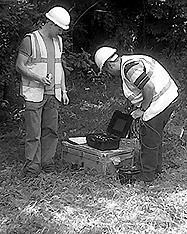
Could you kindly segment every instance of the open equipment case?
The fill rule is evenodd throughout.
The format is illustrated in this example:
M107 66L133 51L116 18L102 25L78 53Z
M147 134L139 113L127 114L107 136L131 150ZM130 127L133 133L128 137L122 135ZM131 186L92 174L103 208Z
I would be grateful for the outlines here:
M122 111L116 110L113 114L105 133L97 133L89 134L86 136L86 140L88 145L94 148L102 151L109 150L114 150L119 148L120 141L122 137L126 138L129 132L133 119L131 115L120 112Z
M134 174L140 173L138 171L134 171L133 166L134 168L135 158L136 152L139 146L138 142L136 138L131 139L127 138L133 119L131 115L123 113L117 109L113 114L106 131L106 133L95 133L80 137L71 137L64 141L62 141L62 160L69 163L77 168L86 168L95 169L102 174L104 175L108 174L106 173L119 175L119 178L122 183L130 178Z

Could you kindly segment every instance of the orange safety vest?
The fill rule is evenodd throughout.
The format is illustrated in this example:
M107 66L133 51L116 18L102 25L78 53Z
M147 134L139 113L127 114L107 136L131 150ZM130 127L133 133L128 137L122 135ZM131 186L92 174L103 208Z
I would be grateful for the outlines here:
M138 107L140 107L141 103L142 103L143 99L142 91L139 89L137 87L133 82L126 77L125 71L125 67L131 62L136 61L140 61L144 64L147 76L149 77L155 88L154 89L153 98L151 104L147 110L145 112L142 119L146 121L152 118L164 110L178 95L178 88L166 70L157 61L152 58L148 56L142 55L130 55L128 56L122 56L121 71L122 82L123 92L126 98L131 101L131 103ZM132 73L128 75L137 75Z
M34 31L34 32L28 34L31 38L31 42L32 54L28 61L27 66L32 72L44 77L47 75L47 50L44 41L42 37L38 31ZM44 90L44 85L41 83L33 80L29 80L27 77L22 76L22 82L21 93L24 97L26 101L28 101L39 102L43 100ZM55 81L55 96L60 102L61 100L61 86L62 78L64 75L64 71L61 63L62 45L62 40L60 36L57 37L59 38L53 38L53 42L55 51L55 72L54 77Z

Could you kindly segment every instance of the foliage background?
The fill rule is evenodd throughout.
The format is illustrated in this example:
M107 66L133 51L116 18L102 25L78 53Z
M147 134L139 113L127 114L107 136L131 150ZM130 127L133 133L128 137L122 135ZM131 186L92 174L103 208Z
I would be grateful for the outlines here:
M19 103L18 91L20 78L15 69L15 62L19 45L24 35L29 32L39 27L42 22L44 13L51 7L55 5L61 5L70 10L72 21L71 29L63 35L66 54L68 65L72 68L71 72L67 71L70 88L72 88L72 84L89 81L89 83L99 79L95 79L97 70L93 62L93 55L98 46L105 45L115 46L120 53L142 53L154 56L163 63L178 82L183 91L185 91L186 75L185 67L186 55L186 42L187 6L186 1L172 0L158 0L122 1L107 0L97 1L91 0L87 1L79 0L70 1L62 0L56 0L52 1L48 0L40 1L41 0L24 1L7 0L9 1L1 1L0 6L0 30L1 34L0 45L1 49L0 60L0 86L2 91L4 90L7 98L13 106Z

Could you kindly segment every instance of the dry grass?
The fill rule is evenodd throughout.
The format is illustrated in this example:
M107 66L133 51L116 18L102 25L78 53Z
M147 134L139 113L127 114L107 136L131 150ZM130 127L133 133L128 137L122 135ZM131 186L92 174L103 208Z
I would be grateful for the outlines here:
M106 233L110 234L139 233L186 233L187 223L187 187L186 183L187 179L187 169L179 170L174 169L165 173L151 185L146 185L142 183L136 183L134 186L130 185L121 185L116 178L106 177L102 177L90 171L73 171L64 169L59 174L41 174L39 178L25 180L19 177L19 168L13 166L1 171L1 176L4 176L4 180L1 185L0 190L0 207L1 205L0 218L1 222L0 227L0 234L27 233L38 233L79 234L94 233L92 234Z

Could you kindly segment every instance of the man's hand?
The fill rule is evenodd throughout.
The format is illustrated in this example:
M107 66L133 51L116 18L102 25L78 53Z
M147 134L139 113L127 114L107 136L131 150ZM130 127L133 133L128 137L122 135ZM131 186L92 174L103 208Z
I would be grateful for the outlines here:
M50 85L51 83L46 77L42 77L40 80L40 82L44 85Z
M64 105L68 105L69 104L69 100L68 96L66 92L63 92L62 96Z
M144 113L145 112L139 109L134 110L131 114L131 116L135 119L142 117Z
M53 75L52 74L49 74L45 77L43 77L39 80L45 85L50 85L53 78Z

